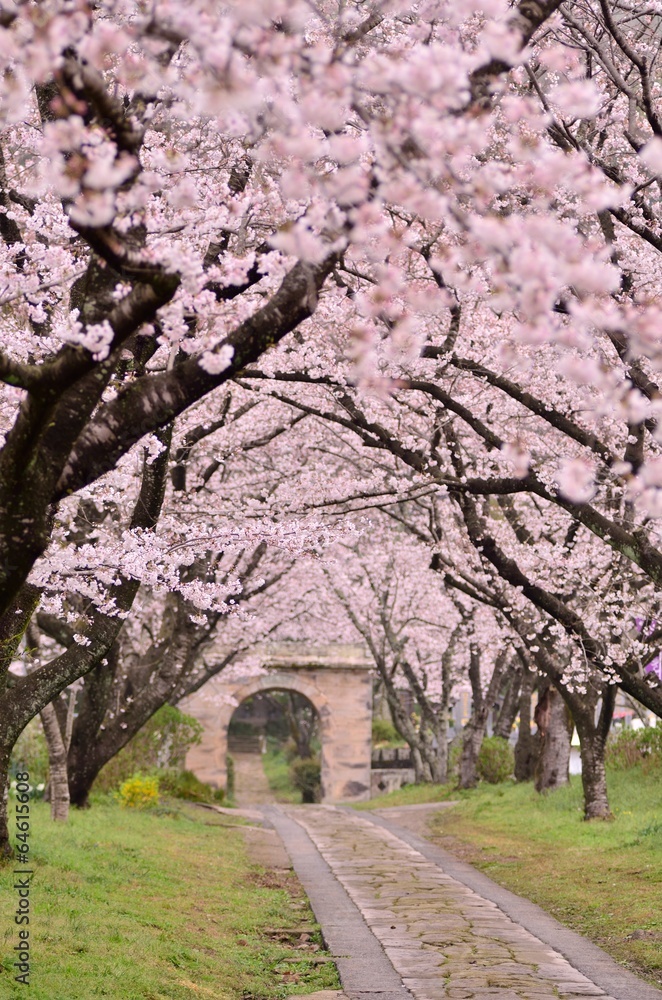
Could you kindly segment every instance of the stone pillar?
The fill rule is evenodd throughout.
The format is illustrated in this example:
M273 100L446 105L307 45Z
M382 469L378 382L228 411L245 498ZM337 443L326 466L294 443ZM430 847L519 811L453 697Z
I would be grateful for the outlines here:
M372 678L367 670L346 668L320 670L318 676L328 698L327 719L321 718L322 740L322 802L329 803L363 801L370 799L371 768L372 690Z

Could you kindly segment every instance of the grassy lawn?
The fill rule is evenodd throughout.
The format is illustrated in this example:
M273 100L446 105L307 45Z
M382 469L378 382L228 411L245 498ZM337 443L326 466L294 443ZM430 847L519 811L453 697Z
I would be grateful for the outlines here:
M281 748L270 744L267 752L262 755L263 768L270 788L278 802L301 804L301 792L293 787L289 774L290 765Z
M531 784L490 786L482 785L471 793L431 786L405 789L368 803L372 808L452 798L458 800L457 806L436 813L431 823L432 840L482 870L499 883L540 905L564 924L587 936L624 965L658 986L662 985L662 775L659 770L644 774L640 767L625 771L611 771L609 775L609 792L614 822L583 822L580 778L574 778L570 787L545 796L537 796Z
M429 784L415 785L411 784L392 792L378 796L366 802L353 804L353 808L360 810L367 810L428 803L457 799L460 793L449 785L441 785Z
M28 991L13 981L12 949L19 939L13 920L13 869L0 868L0 887L5 903L0 928L0 998L10 1000L28 995L35 1000L89 1000L102 996L118 1000L278 1000L292 994L337 987L335 965L324 960L313 916L294 873L266 870L249 862L240 831L232 828L239 820L191 806L177 806L175 815L125 810L107 801L83 812L74 811L67 826L53 826L43 803L32 804L31 952L31 983Z

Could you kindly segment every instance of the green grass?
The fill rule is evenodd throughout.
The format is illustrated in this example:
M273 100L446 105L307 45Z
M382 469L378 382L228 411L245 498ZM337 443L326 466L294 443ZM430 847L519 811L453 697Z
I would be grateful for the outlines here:
M263 767L270 788L278 802L301 804L301 792L294 787L290 778L290 766L281 748L272 745L262 757Z
M609 773L609 793L614 822L584 821L580 778L573 779L570 787L539 797L530 785L481 786L472 792L452 793L459 801L456 806L437 812L430 823L431 839L476 866L502 885L534 901L566 925L587 936L622 963L657 985L662 985L662 773L637 769Z
M266 870L249 862L235 819L185 804L159 814L124 810L110 801L87 811L73 811L67 825L52 825L43 802L32 805L31 952L31 984L28 990L13 982L12 949L19 939L12 919L13 867L0 869L0 891L5 902L0 923L0 999L11 1000L28 995L35 1000L91 1000L100 996L120 1000L279 1000L292 994L338 987L334 964L320 961L319 930L307 941L291 928L314 926L314 919L294 873Z
M460 793L449 785L422 784L417 786L412 784L395 791L382 795L377 796L366 802L353 805L353 808L360 810L367 810L418 804L430 803L452 799L457 799Z

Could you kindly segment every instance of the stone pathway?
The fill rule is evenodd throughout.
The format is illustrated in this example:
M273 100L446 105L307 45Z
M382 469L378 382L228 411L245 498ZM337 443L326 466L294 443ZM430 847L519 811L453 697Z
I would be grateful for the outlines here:
M263 768L262 757L260 753L237 753L233 754L235 769L235 794L234 799L237 806L241 807L261 803L272 803L276 801L267 781Z
M587 997L613 998L573 966L564 957L507 916L498 906L449 875L438 865L391 832L356 813L327 806L284 808L286 815L302 827L358 909L414 1000L583 1000ZM642 982L640 996L662 995ZM631 993L617 993L619 999Z

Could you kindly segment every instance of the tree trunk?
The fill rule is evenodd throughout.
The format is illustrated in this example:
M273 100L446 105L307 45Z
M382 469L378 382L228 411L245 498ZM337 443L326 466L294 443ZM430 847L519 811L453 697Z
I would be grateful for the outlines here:
M466 726L463 735L463 740L459 766L459 787L463 789L474 788L478 782L477 769L477 758L484 738L486 722L486 717L485 722L477 725L470 721Z
M51 819L55 821L66 821L68 817L70 800L67 770L67 752L58 721L55 708L52 703L43 708L40 715L48 749L49 763L49 779L51 814Z
M494 704L509 657L508 651L504 651L497 656L487 693L483 697L480 674L480 655L478 649L472 645L470 654L469 677L472 689L472 710L471 717L464 730L462 748L459 767L459 787L463 789L473 788L477 783L477 760L486 730L489 714Z
M574 711L574 719L580 741L580 750L582 765L582 780L584 796L584 816L585 820L600 819L606 820L613 818L608 801L605 762L606 742L613 714L616 692L616 686L606 686L603 690L601 711L597 724L594 720L594 712L589 710Z
M452 691L452 657L454 645L451 640L442 656L441 667L441 696L435 729L435 734L437 745L434 757L431 763L432 778L435 783L444 784L448 783L448 736L449 710Z
M69 772L69 784L70 802L74 807L82 809L89 808L89 795L95 780L103 766L103 762L98 762L90 753L89 764L87 761L85 767L79 766Z
M439 711L437 723L434 734L436 742L436 747L431 747L430 760L431 777L433 782L439 784L446 784L448 780L448 709L449 693L444 686L442 693L442 700Z
M514 772L516 780L520 782L532 780L534 773L537 755L531 728L531 706L534 683L534 673L530 670L524 670L519 699L519 730L517 742L515 748L515 763Z
M392 718L385 690L384 682L379 678L375 681L373 695L373 719L377 719L392 723Z
M584 816L585 820L596 819L612 819L608 801L604 757L604 744L596 734L594 726L590 722L585 724L577 718L577 728L580 740L580 749L582 765L582 780L584 795Z
M313 736L315 723L314 709L303 697L294 692L288 692L284 703L278 702L280 709L284 712L292 738L296 746L297 756L303 759L313 757L311 742Z
M0 675L0 735L2 746L11 749L24 727L66 688L98 666L103 667L108 653L123 626L123 617L105 615L100 609L91 609L85 633L90 642L87 646L72 645L48 663L19 679L5 675L3 689ZM143 465L143 475L140 492L133 511L130 527L149 529L154 527L158 519L164 494L169 451L168 446L150 465L146 455ZM139 581L121 576L108 590L107 596L113 599L117 611L130 612L139 586ZM25 585L21 593L21 616L14 628L19 641L28 624L39 596L38 589ZM171 425L159 432L160 439L169 445ZM0 853L8 838L0 823ZM4 633L5 623L3 619L0 623L0 646Z
M536 706L535 719L540 735L540 752L535 771L535 788L537 792L546 792L568 784L571 744L573 725L571 716L559 691L549 683L543 691Z
M407 742L410 748L416 783L423 783L431 780L429 763L426 765L423 754L423 742L401 704L393 681L382 661L377 660L377 666L383 682L394 726L403 739Z
M11 858L13 853L10 841L8 819L9 768L9 763L13 746L13 742L6 745L0 745L0 865L5 860Z
M505 690L502 706L493 729L493 735L509 740L519 708L519 698L522 682L522 672L521 668L517 670L513 669Z
M410 743L411 757L414 770L414 779L416 784L423 783L430 780L428 775L426 778L424 762L420 751L417 746Z

